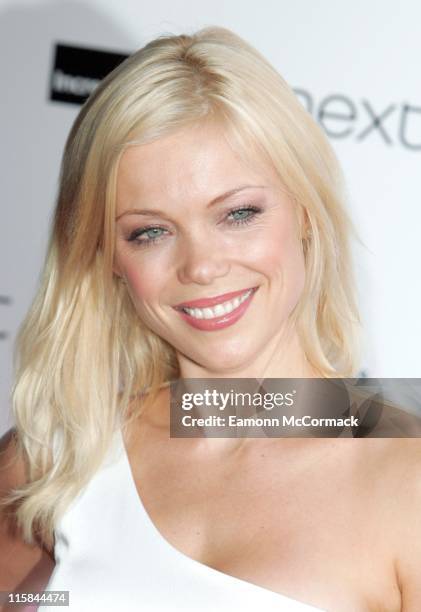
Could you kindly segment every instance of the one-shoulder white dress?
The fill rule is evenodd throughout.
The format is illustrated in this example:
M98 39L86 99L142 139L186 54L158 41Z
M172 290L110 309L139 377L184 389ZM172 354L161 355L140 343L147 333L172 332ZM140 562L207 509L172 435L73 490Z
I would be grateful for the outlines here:
M56 564L45 590L58 590L69 591L69 607L60 607L62 611L81 612L174 612L178 611L211 612L320 612L321 608L316 608L207 566L189 557L172 546L161 534L151 520L143 505L136 488L121 432L117 430L109 451L101 467L68 508L55 530L55 554ZM38 612L50 612L60 608L41 605Z

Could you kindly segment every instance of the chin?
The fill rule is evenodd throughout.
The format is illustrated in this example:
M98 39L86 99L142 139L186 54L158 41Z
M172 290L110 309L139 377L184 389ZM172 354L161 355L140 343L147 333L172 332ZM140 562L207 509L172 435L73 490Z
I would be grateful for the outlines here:
M240 347L236 346L225 346L222 342L217 350L212 350L204 354L199 355L195 360L201 367L214 373L215 376L224 376L236 378L237 373L242 373L244 370L249 368L251 364L255 364L258 356L258 351L246 350L244 346Z

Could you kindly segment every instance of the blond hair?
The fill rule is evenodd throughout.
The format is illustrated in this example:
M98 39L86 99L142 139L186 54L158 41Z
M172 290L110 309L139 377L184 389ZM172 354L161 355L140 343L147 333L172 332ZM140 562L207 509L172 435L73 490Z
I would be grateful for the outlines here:
M103 81L82 108L67 139L61 169L59 193L48 251L39 290L19 333L16 348L16 381L13 392L13 407L20 449L28 467L28 483L11 494L9 501L18 502L16 516L25 539L31 543L35 534L51 545L54 527L66 508L99 467L116 428L128 424L130 397L149 388L151 401L162 384L179 376L174 349L142 324L123 284L113 274L116 175L121 154L131 144L149 142L189 125L206 120L217 121L240 150L251 140L273 165L298 208L305 210L311 234L304 242L306 285L293 315L308 360L324 377L353 376L358 368L357 337L358 318L349 241L355 231L343 205L341 173L328 141L275 69L256 50L229 30L210 26L191 35L163 36L154 40L124 61Z

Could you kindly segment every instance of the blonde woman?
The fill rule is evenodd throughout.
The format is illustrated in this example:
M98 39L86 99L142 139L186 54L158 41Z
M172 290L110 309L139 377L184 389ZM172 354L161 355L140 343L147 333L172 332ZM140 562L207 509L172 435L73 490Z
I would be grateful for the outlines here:
M69 590L71 610L329 610L335 612L419 612L421 606L420 450L417 440L174 438L169 435L169 380L200 378L323 378L355 376L358 368L358 318L350 254L352 227L342 202L341 176L328 142L277 72L248 44L227 29L210 27L191 35L159 37L125 61L96 90L81 111L71 131L63 157L59 195L42 284L19 336L17 378L13 396L16 429L3 440L2 489L5 493L2 529L1 590Z

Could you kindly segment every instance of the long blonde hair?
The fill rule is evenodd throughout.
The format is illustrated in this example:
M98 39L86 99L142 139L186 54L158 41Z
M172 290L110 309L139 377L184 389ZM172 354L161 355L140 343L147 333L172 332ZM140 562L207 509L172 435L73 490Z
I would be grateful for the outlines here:
M28 466L28 483L11 493L8 502L17 503L16 518L26 541L33 542L34 535L50 546L56 522L100 465L115 429L129 422L130 397L149 388L151 401L162 383L178 377L178 369L173 348L142 324L123 284L113 274L116 176L121 155L128 145L147 142L194 123L211 119L220 123L234 145L243 150L252 141L274 166L295 203L305 211L312 234L304 243L306 283L303 295L293 314L308 360L324 377L354 376L358 367L358 319L349 240L355 231L343 205L341 174L327 139L274 68L255 49L229 30L211 26L191 35L160 36L128 58L104 80L81 109L66 143L61 168L59 193L48 251L39 290L20 330L16 346L16 381L13 392L13 407L19 448Z

